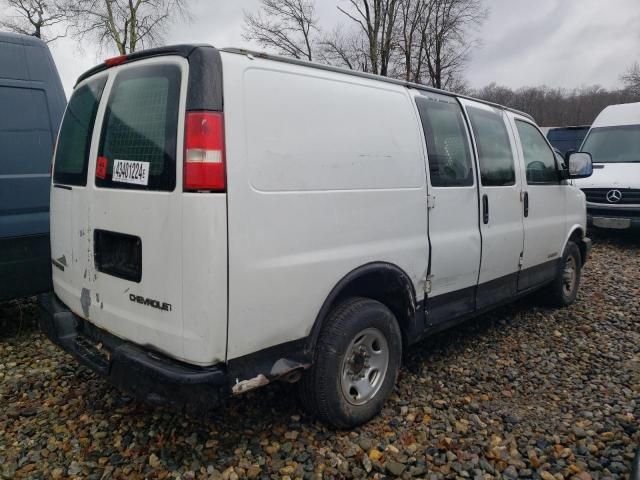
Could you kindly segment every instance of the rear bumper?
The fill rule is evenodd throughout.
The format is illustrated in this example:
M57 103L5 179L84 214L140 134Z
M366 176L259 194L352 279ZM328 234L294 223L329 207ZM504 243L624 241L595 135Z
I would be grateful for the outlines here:
M40 327L50 340L72 355L81 363L108 380L111 384L143 401L200 411L207 410L217 405L230 394L228 375L224 367L217 366L204 368L186 364L167 358L147 349L123 340L100 329L71 312L53 293L40 295L39 302L41 311Z

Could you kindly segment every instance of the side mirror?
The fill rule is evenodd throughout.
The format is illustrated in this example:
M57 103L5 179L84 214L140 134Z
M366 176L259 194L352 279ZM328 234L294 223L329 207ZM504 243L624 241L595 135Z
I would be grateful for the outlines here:
M586 178L591 176L593 172L593 166L591 153L586 152L568 152L566 164L568 165L567 178L572 179Z

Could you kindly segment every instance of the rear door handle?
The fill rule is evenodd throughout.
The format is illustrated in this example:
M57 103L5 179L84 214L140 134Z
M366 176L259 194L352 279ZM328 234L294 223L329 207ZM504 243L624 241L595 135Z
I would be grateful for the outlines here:
M523 202L524 216L526 218L528 217L529 213L529 197L528 192L524 192Z
M485 225L489 223L489 202L487 194L484 194L482 199L483 213L483 222Z

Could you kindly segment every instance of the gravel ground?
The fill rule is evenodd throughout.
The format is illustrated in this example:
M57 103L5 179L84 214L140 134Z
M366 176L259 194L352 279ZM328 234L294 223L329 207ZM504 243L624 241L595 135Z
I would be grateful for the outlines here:
M426 341L408 353L396 391L379 418L353 432L333 432L306 416L297 402L293 385L274 385L232 400L228 407L212 418L196 419L131 401L48 342L33 326L36 310L32 301L0 305L0 318L11 322L0 331L0 477L5 478L303 478L457 478L540 478L544 480L626 478L640 435L640 241L637 235L599 235L577 304L568 309L555 311L539 307L533 297Z

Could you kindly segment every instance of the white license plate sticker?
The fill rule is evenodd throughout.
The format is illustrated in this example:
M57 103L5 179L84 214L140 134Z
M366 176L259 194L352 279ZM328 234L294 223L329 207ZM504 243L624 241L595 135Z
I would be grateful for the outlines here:
M613 218L593 217L593 225L597 227L603 228L618 229L626 229L630 228L631 224L631 220L623 218Z
M148 185L149 173L149 162L145 162L126 160L115 160L114 159L112 181L141 185Z

